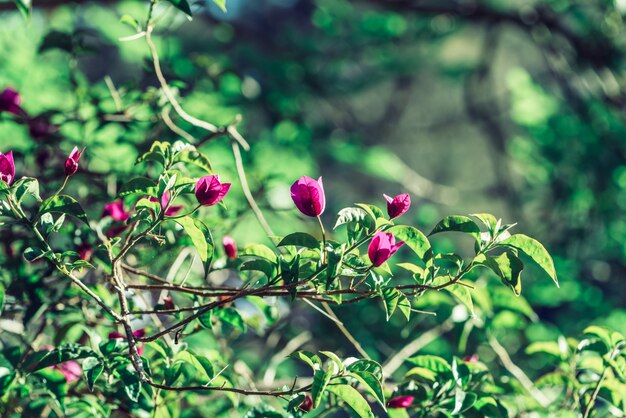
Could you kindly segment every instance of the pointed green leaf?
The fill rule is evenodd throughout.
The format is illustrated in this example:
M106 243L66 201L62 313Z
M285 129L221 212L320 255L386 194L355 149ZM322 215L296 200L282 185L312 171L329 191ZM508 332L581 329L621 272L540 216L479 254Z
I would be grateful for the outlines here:
M541 243L534 239L523 234L516 234L500 242L499 245L503 246L507 246L515 248L530 258L546 272L552 279L558 287L558 282L553 260L549 253Z
M433 252L428 238L420 231L412 226L398 225L390 228L386 231L393 234L396 239L402 241L417 254L420 259L427 265L431 265L433 258Z
M443 232L451 232L453 231L466 233L472 236L476 241L480 243L480 229L472 219L466 216L447 216L436 225L429 235L429 236Z
M331 386L327 387L328 392L332 393L349 405L358 416L362 418L375 418L370 406L368 403L358 391L351 386L343 384L339 385Z
M204 265L205 269L205 277L209 272L211 263L213 258L214 246L212 236L208 227L200 220L185 216L185 217L174 219L175 222L182 226L185 231L191 239L199 254L200 258Z
M57 195L46 200L40 207L38 217L40 217L46 213L63 213L74 217L88 224L88 219L84 211L78 202L70 196L64 195Z

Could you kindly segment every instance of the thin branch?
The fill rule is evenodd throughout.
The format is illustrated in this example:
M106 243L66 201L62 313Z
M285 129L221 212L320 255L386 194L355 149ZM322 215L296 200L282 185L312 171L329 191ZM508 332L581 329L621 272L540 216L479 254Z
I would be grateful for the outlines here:
M498 341L494 336L490 335L489 334L488 339L489 344L500 360L505 369L515 377L532 397L544 408L548 406L550 402L540 390L536 388L532 381L511 359L507 351Z

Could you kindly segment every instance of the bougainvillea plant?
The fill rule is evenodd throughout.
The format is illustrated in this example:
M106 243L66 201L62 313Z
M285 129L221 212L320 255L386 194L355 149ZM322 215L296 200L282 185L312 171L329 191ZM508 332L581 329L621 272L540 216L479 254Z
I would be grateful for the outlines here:
M276 297L326 305L351 304L378 297L388 319L398 311L408 320L414 310L412 303L426 292L447 289L465 302L473 286L464 280L469 272L480 267L492 270L517 294L521 289L522 253L540 266L556 281L552 260L541 244L522 234L510 234L511 225L504 225L489 214L447 217L436 225L430 235L454 231L470 235L475 243L475 254L465 261L457 254L435 254L427 236L415 227L398 223L411 204L407 194L388 200L387 214L373 204L360 204L340 210L334 228L346 227L345 239L327 237L320 216L325 210L325 193L321 181L304 176L293 183L291 197L297 210L319 221L321 239L301 231L274 240L275 248L253 243L238 251L232 238L223 236L223 251L229 262L215 258L216 242L203 217L226 200L231 184L221 182L216 174L201 175L211 169L207 158L191 145L179 142L156 142L137 162L145 167L146 176L131 179L119 191L119 200L107 204L100 220L89 220L78 201L63 191L78 169L81 153L74 147L65 164L63 185L50 196L40 196L38 179L20 176L10 151L1 155L0 213L6 220L2 228L23 228L36 242L24 250L24 258L31 263L47 262L82 291L81 295L102 309L98 319L110 327L109 337L96 346L66 345L23 352L21 362L4 377L4 391L30 376L45 379L56 370L64 376L66 384L73 384L81 367L87 386L92 390L99 380L121 388L134 408L153 406L157 395L168 391L208 391L284 398L286 409L296 415L318 407L326 396L335 395L362 417L374 416L367 397L371 397L381 409L406 409L416 405L416 385L404 382L387 395L382 366L367 357L342 359L332 352L295 352L292 356L310 365L313 381L302 385L296 377L290 387L262 390L238 387L237 378L224 371L227 365L204 358L184 349L184 339L220 325L230 327L236 332L245 332L245 321L234 303L242 299L253 300L274 316L264 299ZM145 267L135 265L143 246L158 246L168 239L178 240L186 234L196 248L204 273L195 280L203 285L174 283ZM471 400L480 395L483 403L472 403L471 408L499 408L497 401L491 405L489 389L480 382L487 371L475 360L458 360L451 365L437 365L459 376L445 390ZM81 225L83 248L56 248L54 238L71 218ZM233 269L241 273L241 287L214 286L205 279L215 269ZM406 273L391 275L392 256L404 246L412 253L411 261L395 264ZM410 361L426 371L436 359L418 356ZM139 329L133 327L133 317L154 318ZM150 305L156 291L166 291L171 295ZM96 266L90 262L94 250L103 253ZM165 336L174 336L173 346L161 342ZM183 363L195 368L193 373L183 373ZM85 277L97 277L96 287L89 284ZM152 356L144 356L147 343ZM453 408L466 409L462 402Z

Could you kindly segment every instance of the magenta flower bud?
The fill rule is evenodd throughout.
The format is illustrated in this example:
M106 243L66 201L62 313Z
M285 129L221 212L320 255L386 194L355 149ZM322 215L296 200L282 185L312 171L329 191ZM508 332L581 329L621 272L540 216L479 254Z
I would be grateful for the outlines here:
M387 407L392 408L403 408L405 409L411 406L415 398L412 396L399 396L389 400L387 403Z
M181 209L182 211L183 206L177 205L178 206L174 205L169 207L168 208L165 213L166 216L174 216L180 212ZM162 196L160 202L162 208L166 208L168 204L170 199L170 195L169 191L166 191ZM158 199L154 197L150 197L149 200L153 202L159 202L159 200Z
M236 243L232 237L228 236L224 236L223 239L223 247L226 254L229 259L232 260L236 258L237 254L237 248Z
M385 194L383 195L387 203L387 211L390 219L394 219L402 215L409 210L411 204L411 200L409 194L401 194L393 198Z
M124 208L123 201L120 200L108 203L107 203L104 208L102 216L110 216L114 220L119 222L123 222L129 219L130 215Z
M305 398L304 400L299 407L300 410L307 412L311 411L313 408L313 401L311 395L308 393L305 394Z
M64 170L66 176L71 176L75 174L78 169L78 161L85 149L84 147L81 151L78 151L78 148L75 146L66 160Z
M13 156L12 151L10 151L6 154L0 153L0 181L4 181L7 185L11 185L15 177L15 168Z
M203 206L212 206L220 202L228 192L231 186L231 183L221 183L217 175L211 175L200 178L198 181L195 188L195 195L199 203Z
M4 111L18 115L22 112L21 106L21 98L18 92L12 88L6 87L0 94L0 112Z
M311 217L316 217L322 214L325 209L325 196L321 176L317 181L304 175L291 186L291 196L297 208L304 214Z
M387 261L404 243L400 241L396 244L394 234L382 232L377 232L371 241L368 248L368 256L374 267L378 267Z
M479 360L479 358L478 354L472 354L468 356L465 356L463 359L464 362L473 363L477 363Z
M167 310L170 310L175 309L175 304L174 304L172 296L168 296L163 298L163 308Z
M76 361L68 361L53 366L51 367L61 372L64 376L67 382L67 383L71 383L79 379L82 375L82 370L80 364Z
M90 260L92 256L94 251L93 247L88 244L84 243L83 243L78 247L77 252L79 254L79 258L85 261L89 261Z

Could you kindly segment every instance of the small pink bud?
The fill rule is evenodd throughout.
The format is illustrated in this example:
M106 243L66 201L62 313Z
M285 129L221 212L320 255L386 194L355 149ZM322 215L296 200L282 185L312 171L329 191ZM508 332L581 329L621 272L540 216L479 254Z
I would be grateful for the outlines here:
M110 216L114 220L119 222L123 222L129 219L130 215L124 208L123 201L120 200L108 203L107 203L104 208L102 216Z
M232 260L236 258L237 254L237 248L236 243L232 237L226 235L226 236L223 237L223 247L226 254L229 259Z
M175 309L175 305L171 296L168 296L163 298L163 305L164 309L170 310Z
M4 181L7 185L11 185L15 177L15 168L13 156L12 151L10 151L6 154L0 153L0 181Z
M30 135L35 139L42 139L52 134L56 133L59 129L59 127L50 123L45 117L36 117L34 118L30 118L27 122L29 130Z
M80 364L76 361L66 361L68 362L61 363L54 366L52 368L59 370L64 376L67 382L67 383L71 383L79 379L82 375L82 370Z
M77 172L78 168L78 162L81 156L85 149L84 147L81 151L78 151L78 148L75 146L66 160L64 170L66 176L71 176Z
M89 261L91 258L94 252L93 247L85 243L83 243L78 247L77 252L79 254L79 258L85 261Z
M389 400L386 405L390 408L407 408L411 406L415 398L412 396L399 396Z
M0 94L0 112L4 111L18 115L22 113L21 104L21 97L17 91L13 88L7 87Z
M303 176L292 185L290 190L292 198L297 208L305 215L312 217L316 217L322 214L325 209L325 197L322 180L321 176L317 181L307 176Z
M387 203L387 211L390 219L394 219L402 215L409 210L411 204L411 200L409 194L401 194L393 198L387 195L383 195Z
M374 267L378 267L387 261L404 243L400 241L396 244L394 234L382 232L377 232L371 241L368 248L368 256Z
M313 408L313 401L311 396L309 393L305 393L305 398L301 405L299 406L300 410L307 412L311 411Z
M473 355L465 356L463 359L464 362L472 363L476 363L479 361L479 357L478 354L471 354Z
M211 175L200 178L198 181L195 188L195 195L199 203L203 206L212 206L220 202L228 192L231 186L231 183L221 183L217 175Z

